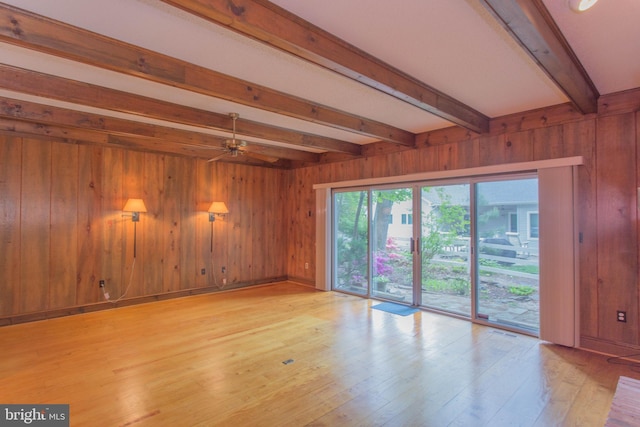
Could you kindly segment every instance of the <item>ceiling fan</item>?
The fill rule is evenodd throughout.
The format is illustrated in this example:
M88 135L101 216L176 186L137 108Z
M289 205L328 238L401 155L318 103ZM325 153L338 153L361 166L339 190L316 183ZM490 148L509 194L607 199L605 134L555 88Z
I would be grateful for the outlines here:
M208 160L208 162L216 161L226 156L236 157L239 155L246 155L271 163L277 162L278 158L267 156L257 153L253 153L242 148L247 147L247 141L236 139L236 121L239 117L239 113L230 113L229 115L233 122L233 135L231 139L226 139L221 149L225 150L225 152Z

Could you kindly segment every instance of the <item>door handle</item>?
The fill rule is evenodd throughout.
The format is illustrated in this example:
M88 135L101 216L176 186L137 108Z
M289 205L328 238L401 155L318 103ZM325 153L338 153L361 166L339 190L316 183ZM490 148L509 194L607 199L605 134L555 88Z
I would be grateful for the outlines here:
M410 238L410 253L414 253L414 251L418 254L420 254L420 248L419 243L420 239L419 238L413 239L415 238Z

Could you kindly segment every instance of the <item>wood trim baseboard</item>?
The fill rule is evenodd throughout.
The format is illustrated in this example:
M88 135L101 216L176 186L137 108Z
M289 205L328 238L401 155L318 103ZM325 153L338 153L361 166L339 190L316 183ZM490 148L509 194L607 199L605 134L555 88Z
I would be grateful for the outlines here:
M292 276L288 276L287 280L293 283L298 284L303 286L315 288L315 281L309 279L298 277Z
M164 293L124 299L116 303L108 302L103 302L43 311L0 317L0 327L23 323L38 321L110 309L170 299L209 293L233 291L244 288L270 284L289 280L287 276L274 277L251 281L234 283L229 284L222 288L212 286L199 288L194 288L183 290Z
M598 338L586 336L581 336L579 349L594 352L610 356L618 357L629 360L640 361L640 346L633 345L604 340Z

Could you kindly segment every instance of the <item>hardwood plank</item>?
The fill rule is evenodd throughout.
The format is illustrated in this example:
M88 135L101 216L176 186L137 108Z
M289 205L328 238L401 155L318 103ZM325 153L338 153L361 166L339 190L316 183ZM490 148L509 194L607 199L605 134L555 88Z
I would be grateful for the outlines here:
M120 212L120 220L123 236L123 265L120 280L122 290L127 289L127 297L133 297L145 295L144 284L144 272L142 267L145 262L145 252L142 248L142 236L137 234L136 257L134 261L133 250L133 228L131 222L131 217L122 217L122 209L129 198L141 198L145 201L144 169L146 154L139 152L127 151L123 152L123 167L122 198L119 206ZM136 232L140 233L144 228L139 221ZM141 222L146 220L148 214L142 214ZM114 296L119 299L121 293Z
M0 370L3 380L0 401L7 403L41 402L71 404L71 425L408 425L503 425L508 422L522 426L563 425L604 425L619 375L640 380L633 366L609 363L604 356L545 343L528 336L513 334L424 311L405 317L370 309L372 301L334 292L319 292L307 287L285 282L251 289L187 297L0 328L0 340L4 345Z
M250 186L253 190L252 201L255 206L263 206L263 209L253 209L251 213L251 222L253 229L253 237L251 247L252 271L252 280L258 277L265 277L266 264L270 262L265 258L259 255L270 252L265 244L269 228L267 225L268 219L272 218L274 214L274 207L272 203L267 203L267 195L276 188L266 189L266 176L265 169L256 169L253 176Z
M163 281L162 292L169 292L177 290L181 288L181 259L182 241L180 233L181 229L181 201L180 192L182 191L181 186L179 160L175 157L167 155L164 159L163 179L164 183L163 188L163 201L162 211L163 215L162 228L163 243L162 248L163 271L162 278Z
M143 271L144 295L159 294L163 292L164 259L166 238L163 233L163 225L165 221L163 208L165 201L163 196L165 183L163 178L165 157L151 154L145 154L143 171L144 193L144 201L148 212L143 214L139 223L138 231L142 231L138 236L137 249L142 251L144 258L144 264L139 265Z
M105 280L105 288L112 298L116 299L125 291L126 283L122 279L122 272L124 261L123 243L124 239L124 221L122 209L127 201L122 198L123 184L123 150L110 147L103 150L103 175L102 179L103 185L102 208L103 217L102 238L102 263L100 280Z
M445 170L463 169L478 164L479 150L479 144L475 141L469 141L471 142L459 143L443 144L430 149L431 152L437 153L437 156L431 156L438 161L438 165L437 170ZM432 165L430 169L421 169L424 170L436 170Z
M640 421L640 381L632 378L624 377L620 377L618 383L609 414L605 427L611 427L620 426L620 427L637 425Z
M578 252L579 262L579 294L580 330L582 335L597 336L598 303L597 244L597 214L596 161L596 124L594 120L565 124L563 130L564 156L582 155L584 164L578 168L577 219L579 226L579 233L580 248Z
M98 284L102 270L102 248L101 244L102 228L102 222L100 216L102 209L102 194L103 164L102 157L103 149L98 147L84 146L79 146L79 182L78 205L78 275L76 295L77 299L76 304L81 305L100 301L102 297Z
M23 261L21 265L21 308L20 312L32 312L44 310L48 307L50 278L50 248L51 238L50 223L51 185L51 143L38 140L24 139L22 149L21 206L20 218L21 226L21 257Z
M275 214L271 219L272 221L268 227L271 238L265 242L268 248L271 240L281 253L286 254L287 250L288 241L286 232L288 223L288 208L287 201L288 199L287 186L288 173L280 171L276 173L274 185L275 190L273 193L277 197L274 201L276 207ZM272 268L267 271L268 277L281 277L287 274L287 256L276 258L267 264L267 269ZM269 249L264 253L271 253ZM315 258L315 251L313 255Z
M196 171L192 162L184 158L179 158L177 180L180 186L180 192L178 196L180 203L180 257L179 261L180 271L180 289L188 289L196 287L197 278L200 273L196 263L196 221L198 214L196 203Z
M236 233L235 228L236 227L235 220L239 215L238 209L243 209L243 204L236 204L234 197L233 177L234 165L220 163L216 163L211 170L214 185L213 186L212 201L222 201L226 203L230 212L222 218L218 217L213 224L213 250L212 261L213 281L209 284L221 289L231 284L232 271L230 269L233 237ZM227 283L222 283L226 280Z
M20 218L21 204L22 150L22 139L17 137L9 137L0 135L0 157L3 161L3 165L0 169L0 214L0 282L0 316L11 315L20 311L21 256L21 233Z
M635 113L620 114L597 119L597 142L596 147L597 169L596 175L597 195L596 215L598 219L597 234L597 251L601 254L617 254L609 257L598 256L598 336L605 337L611 341L617 341L635 345L639 344L638 289L637 283L638 245L628 236L637 236L638 231L637 222L638 211L637 207L636 168ZM617 322L616 310L627 311L627 323ZM615 293L609 290L615 285Z
M213 261L213 225L209 220L207 211L210 205L214 201L213 192L213 187L212 164L204 161L198 161L195 168L196 172L195 180L196 194L195 192L197 210L195 227L196 231L194 239L196 263L196 268L200 271L204 268L205 274L199 274L196 276L195 287L205 287L214 283L214 278Z
M75 305L76 297L76 287L78 268L77 259L78 231L77 227L78 211L78 146L68 144L52 144L51 151L51 159L52 167L56 172L52 173L51 186L51 225L50 282L48 300L50 309L69 307Z
M228 207L230 211L228 217L231 221L229 233L228 246L229 250L228 259L228 279L230 283L235 283L250 280L253 274L253 259L247 255L252 253L252 236L254 232L251 212L258 205L255 200L256 189L251 187L255 171L251 168L233 164L230 168L229 183L229 202Z

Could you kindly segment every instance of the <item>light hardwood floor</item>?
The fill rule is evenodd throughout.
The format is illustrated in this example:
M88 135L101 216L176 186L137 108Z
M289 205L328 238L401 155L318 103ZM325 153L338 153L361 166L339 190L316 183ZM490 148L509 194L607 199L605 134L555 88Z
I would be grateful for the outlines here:
M640 379L640 373L627 366L608 363L605 356L547 344L530 337L508 333L424 311L405 317L370 309L374 301L337 293L324 293L291 282L233 292L201 295L0 328L0 403L69 403L72 426L377 426L551 426L555 425L600 426L604 425L619 375Z

